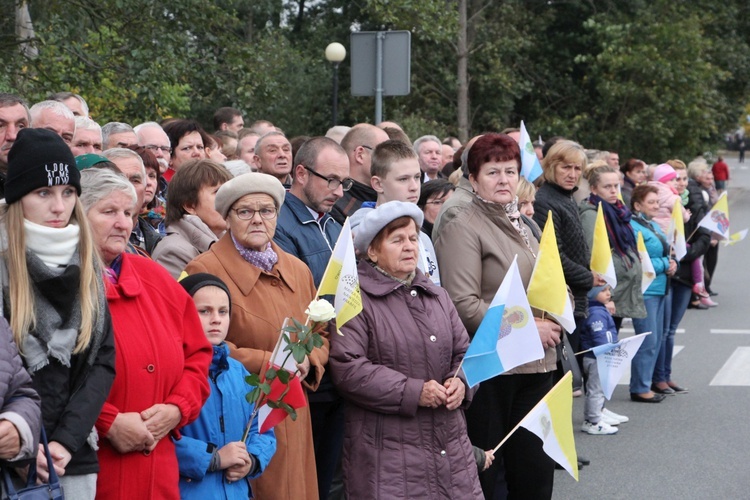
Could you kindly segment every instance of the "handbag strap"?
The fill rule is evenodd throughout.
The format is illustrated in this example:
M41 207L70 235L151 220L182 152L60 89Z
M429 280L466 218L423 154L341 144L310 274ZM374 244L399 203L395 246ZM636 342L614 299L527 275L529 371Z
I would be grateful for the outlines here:
M40 442L43 446L47 462L49 474L49 480L48 482L50 490L61 490L59 478L54 468L54 464L51 456L45 431L42 425L40 437ZM2 474L2 478L6 493L11 500L15 500L19 498L18 494L14 486L9 472L7 467L3 467ZM28 488L36 485L37 477L37 472L36 457L30 463L27 477L26 488Z

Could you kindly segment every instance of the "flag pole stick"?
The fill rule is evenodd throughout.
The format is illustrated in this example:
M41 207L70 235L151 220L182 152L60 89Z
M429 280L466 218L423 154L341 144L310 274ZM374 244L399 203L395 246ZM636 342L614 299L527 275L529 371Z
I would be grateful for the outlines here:
M456 378L458 374L462 367L465 357L463 357L459 365L459 366L451 379L451 381Z
M574 356L579 356L577 355L583 354L589 352L593 350L593 348L591 348L575 353L574 352Z
M553 391L554 391L557 386L566 381L572 377L571 372L567 372L553 387L527 414L503 439L492 451L493 456L497 451L512 435L516 431L521 427L523 422L527 416L533 412L544 402L547 395Z

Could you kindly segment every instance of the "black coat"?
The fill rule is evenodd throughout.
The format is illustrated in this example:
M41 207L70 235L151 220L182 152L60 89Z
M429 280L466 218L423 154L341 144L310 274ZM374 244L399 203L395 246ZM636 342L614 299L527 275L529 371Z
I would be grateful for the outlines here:
M538 189L534 206L535 212L533 217L538 226L543 229L548 217L548 212L551 211L565 279L573 294L575 303L574 316L579 317L586 317L588 309L588 291L593 287L593 276L590 269L590 252L580 219L578 207L572 196L575 190L567 190L553 183L545 182Z

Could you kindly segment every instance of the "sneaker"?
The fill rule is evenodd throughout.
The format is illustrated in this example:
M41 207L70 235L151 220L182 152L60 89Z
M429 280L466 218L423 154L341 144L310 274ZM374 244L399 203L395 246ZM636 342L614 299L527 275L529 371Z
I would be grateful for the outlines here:
M602 419L610 425L616 425L620 423L624 423L629 422L629 417L616 413L607 409L608 408L602 408ZM611 421L614 421L618 423L612 423Z
M581 427L581 431L587 433L591 435L610 435L614 434L618 432L618 428L607 424L602 421L595 424L585 420Z

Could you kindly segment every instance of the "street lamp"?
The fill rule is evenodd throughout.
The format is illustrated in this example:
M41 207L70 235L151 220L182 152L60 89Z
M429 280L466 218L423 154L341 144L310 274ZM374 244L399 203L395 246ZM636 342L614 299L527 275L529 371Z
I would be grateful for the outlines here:
M346 58L346 49L342 44L335 42L328 45L325 50L325 56L328 61L332 63L333 67L333 89L332 112L332 121L334 127L337 123L338 91L338 70L339 64Z

